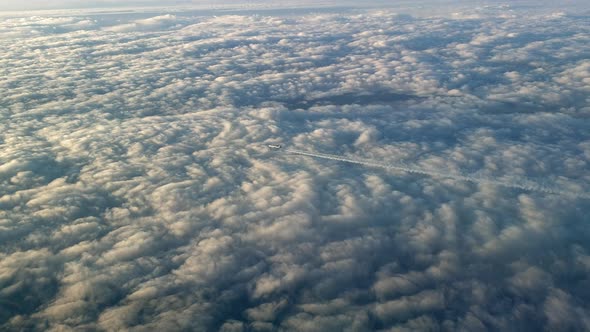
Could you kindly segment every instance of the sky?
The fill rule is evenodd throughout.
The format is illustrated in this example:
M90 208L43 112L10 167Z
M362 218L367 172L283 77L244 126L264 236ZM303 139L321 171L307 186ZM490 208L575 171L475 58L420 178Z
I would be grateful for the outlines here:
M590 18L582 5L573 10L523 2L472 6L461 3L442 12L425 2L422 8L318 8L293 1L293 5L173 10L137 8L129 11L15 12L0 16L0 330L63 331L85 330L242 331L581 331L590 329ZM13 6L16 2L3 2L5 9L32 9Z
M514 0L510 1L488 0L439 0L435 1L427 0L369 0L360 2L355 0L293 0L285 1L261 0L90 0L86 1L72 0L30 0L26 1L16 0L3 0L0 4L0 12L5 11L73 9L109 8L158 7L183 7L204 8L229 7L252 8L261 7L265 8L272 7L387 7L414 13L423 12L441 14L458 9L471 8L479 6L497 6L508 5L514 8L524 7L529 12L539 10L565 10L577 13L583 11L587 13L590 9L590 4L585 0L563 0L558 2L546 0Z
M195 0L124 0L120 1L110 0L92 0L88 1L68 0L54 0L50 1L32 0L26 2L14 0L4 0L0 6L0 10L31 10L54 9L69 9L90 8L145 7L154 6L158 7L179 6L225 6L229 5L238 6L267 5L280 6L276 1L264 0L253 0L249 1L241 0L225 0L217 1L207 0L203 1ZM322 1L304 0L294 0L285 2L292 5L309 5L329 3L337 3L334 1L326 0Z

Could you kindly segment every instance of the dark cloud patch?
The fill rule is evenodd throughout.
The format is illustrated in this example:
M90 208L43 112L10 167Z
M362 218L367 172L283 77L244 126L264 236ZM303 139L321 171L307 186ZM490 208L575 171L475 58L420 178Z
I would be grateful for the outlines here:
M351 105L351 104L364 106L371 105L395 104L396 103L413 99L420 99L420 97L402 94L398 94L390 92L376 92L367 94L360 94L348 93L340 95L320 97L314 99L302 101L300 100L296 100L276 101L284 104L290 109L302 109L307 110L312 107L323 106L336 106Z

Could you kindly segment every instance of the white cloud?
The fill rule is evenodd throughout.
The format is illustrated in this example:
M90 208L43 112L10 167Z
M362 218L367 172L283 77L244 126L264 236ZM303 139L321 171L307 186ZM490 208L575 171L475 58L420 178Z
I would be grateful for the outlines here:
M588 28L585 16L509 13L502 7L492 6L459 16L419 18L387 11L335 10L297 15L235 13L213 17L183 13L86 14L3 18L0 22L0 191L0 326L5 329L206 330L330 330L511 329L588 329L588 296L585 277L590 272L588 201L576 195L590 192L590 129L588 123ZM524 179L571 195L558 195L368 167L267 150L268 143L383 163L404 163L435 172L521 183Z
M139 31L162 30L172 28L177 20L176 15L167 14L144 19L136 20L130 23L108 27L104 30L115 32L126 32Z

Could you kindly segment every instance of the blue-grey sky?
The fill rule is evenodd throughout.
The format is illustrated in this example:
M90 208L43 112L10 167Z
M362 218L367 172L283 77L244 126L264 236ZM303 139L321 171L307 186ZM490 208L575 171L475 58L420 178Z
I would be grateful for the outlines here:
M213 5L240 4L263 3L272 3L272 1L262 0L256 0L252 1L244 0L223 0L219 1L209 0L200 1L196 0L124 0L120 1L114 0L93 0L89 1L67 0L51 0L47 1L37 0L24 1L12 0L3 0L0 4L0 10L23 10L46 9L67 9L90 8L118 7L151 6L172 6L201 5ZM309 1L306 3L313 3L313 1Z
M532 9L549 8L559 8L573 10L582 8L587 11L590 7L588 1L582 0L547 1L525 0L516 1L482 0L471 1L465 0L443 0L439 1L423 0L416 1L400 0L389 1L385 0L372 0L360 2L355 0L293 0L280 2L268 0L222 0L218 1L212 0L93 0L89 1L69 0L31 0L27 1L13 0L3 0L0 4L0 11L7 10L34 10L57 9L105 8L112 7L157 6L161 7L170 6L219 6L230 5L243 6L254 5L277 6L285 7L290 5L295 6L307 5L312 6L381 6L406 8L411 7L420 7L426 10L434 8L450 10L454 7L471 7L502 4L508 3L515 7L522 6Z

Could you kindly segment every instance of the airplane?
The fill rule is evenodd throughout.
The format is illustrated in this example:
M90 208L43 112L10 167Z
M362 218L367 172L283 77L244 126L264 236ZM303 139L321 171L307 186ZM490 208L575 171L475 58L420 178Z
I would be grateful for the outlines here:
M281 149L282 145L278 144L268 144L267 147L271 149L275 149L276 150Z

